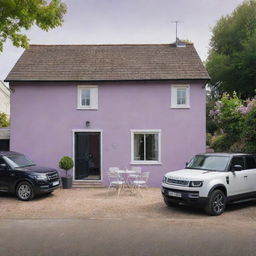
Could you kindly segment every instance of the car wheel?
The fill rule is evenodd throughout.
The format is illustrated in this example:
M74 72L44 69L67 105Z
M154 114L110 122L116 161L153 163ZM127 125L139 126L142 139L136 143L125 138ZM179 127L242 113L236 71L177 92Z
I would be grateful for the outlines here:
M171 208L172 207L176 207L180 204L179 203L165 199L164 200L164 201L167 206Z
M34 191L32 186L29 182L23 181L25 182L20 182L17 187L16 190L16 194L19 200L25 201L29 201L29 200L33 199L34 195Z
M224 193L220 190L214 190L211 194L209 198L209 201L205 208L205 210L209 215L216 216L220 215L224 212L226 205L226 197Z

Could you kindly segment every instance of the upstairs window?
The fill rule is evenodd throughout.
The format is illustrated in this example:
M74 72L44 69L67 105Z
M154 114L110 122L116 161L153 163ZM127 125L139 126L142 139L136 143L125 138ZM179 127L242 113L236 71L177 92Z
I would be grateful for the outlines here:
M98 109L98 87L96 86L78 86L78 103L77 108L80 109Z
M190 89L189 85L171 85L171 108L190 108Z

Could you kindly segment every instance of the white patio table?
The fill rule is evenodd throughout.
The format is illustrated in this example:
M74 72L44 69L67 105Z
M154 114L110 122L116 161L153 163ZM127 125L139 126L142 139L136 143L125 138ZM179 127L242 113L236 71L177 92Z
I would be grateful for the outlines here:
M130 187L131 183L130 185L129 176L129 174L134 174L138 173L134 170L130 170L126 169L127 170L117 170L116 173L121 174L124 179L125 182L128 187Z

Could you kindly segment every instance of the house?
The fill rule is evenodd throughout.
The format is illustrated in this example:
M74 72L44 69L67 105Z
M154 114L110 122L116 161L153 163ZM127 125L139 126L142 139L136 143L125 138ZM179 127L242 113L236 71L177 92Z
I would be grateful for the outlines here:
M1 112L5 113L9 118L10 114L10 91L8 87L1 81L0 82L0 114Z
M169 171L184 167L186 162L196 153L205 152L205 85L209 77L193 45L188 43L182 47L178 47L174 44L150 45L32 45L24 52L5 80L10 83L11 93L11 149L26 154L39 164L58 168L58 162L62 156L67 155L73 157L75 164L73 171L73 180L78 181L108 183L107 172L109 167L130 168L134 166L141 166L143 171L151 171L149 186L160 186L163 174Z

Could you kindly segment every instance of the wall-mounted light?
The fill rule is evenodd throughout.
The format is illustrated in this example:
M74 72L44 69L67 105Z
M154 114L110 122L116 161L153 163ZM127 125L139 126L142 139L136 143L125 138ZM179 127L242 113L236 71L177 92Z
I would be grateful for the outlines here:
M86 121L85 125L87 126L85 127L90 127L90 121Z

